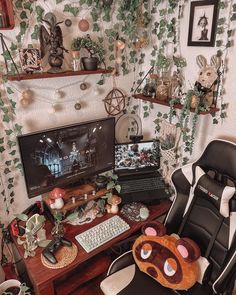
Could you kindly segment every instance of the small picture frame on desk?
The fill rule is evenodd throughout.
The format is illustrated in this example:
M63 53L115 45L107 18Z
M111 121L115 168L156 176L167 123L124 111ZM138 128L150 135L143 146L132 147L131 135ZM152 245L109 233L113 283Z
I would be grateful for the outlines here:
M218 4L218 0L205 0L203 1L195 1L191 2L190 12L189 25L188 42L188 46L214 46L215 40L216 27L217 19Z
M42 72L41 61L40 49L30 48L26 48L28 49L21 49L19 50L20 56L21 66L23 71L28 74L36 72Z

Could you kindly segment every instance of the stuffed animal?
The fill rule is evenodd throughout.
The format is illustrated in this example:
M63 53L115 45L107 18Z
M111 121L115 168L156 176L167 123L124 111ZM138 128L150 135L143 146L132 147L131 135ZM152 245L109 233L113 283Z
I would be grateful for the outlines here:
M140 270L146 273L157 281L162 285L169 288L177 290L183 290L191 288L197 281L199 273L199 267L196 260L200 257L200 249L194 241L188 238L178 238L175 236L166 235L166 230L163 224L156 222L152 222L144 225L142 229L143 236L142 234L135 242L132 250L135 261Z
M215 85L217 84L218 72L222 60L215 55L211 57L210 64L207 63L207 59L203 56L202 55L198 55L196 59L197 63L200 68L199 76L197 81L196 81L195 85L198 90L204 94L204 98L203 99L207 106L211 107L213 102L213 93L215 89Z

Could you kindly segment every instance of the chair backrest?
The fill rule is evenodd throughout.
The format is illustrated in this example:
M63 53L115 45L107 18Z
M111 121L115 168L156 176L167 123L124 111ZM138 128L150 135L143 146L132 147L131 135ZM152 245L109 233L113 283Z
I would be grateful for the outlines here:
M212 140L208 145L199 159L193 163L184 166L173 173L172 180L176 193L175 199L165 221L168 233L178 233L183 237L188 237L194 240L199 246L201 250L202 256L206 256L210 264L210 272L207 280L217 294L226 289L236 270L236 240L235 236L236 224L236 198L235 194L236 178L236 145L230 142L222 140Z

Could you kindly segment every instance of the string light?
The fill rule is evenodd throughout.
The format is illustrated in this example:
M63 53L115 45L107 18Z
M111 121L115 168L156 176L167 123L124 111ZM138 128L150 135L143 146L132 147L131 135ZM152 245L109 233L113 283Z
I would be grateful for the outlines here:
M39 95L41 96L36 98L33 90L32 89L28 88L22 91L17 88L13 85L11 83L11 88L20 94L20 100L19 100L22 107L26 108L27 107L35 100L41 101L50 104L50 106L48 110L48 113L53 114L58 111L62 110L61 106L66 103L74 103L74 109L76 110L80 110L82 105L78 102L78 97L74 98L60 100L65 96L65 92L61 89L65 89L79 84L81 90L85 90L88 88L88 84L85 81L85 79L81 80L67 84L63 86L56 88L57 89L50 87L45 87L42 89L42 87L32 86L34 90L49 90L53 91L53 96L50 96L45 97L41 94ZM54 102L52 104L52 100L48 97L53 97ZM76 103L73 102L77 101Z

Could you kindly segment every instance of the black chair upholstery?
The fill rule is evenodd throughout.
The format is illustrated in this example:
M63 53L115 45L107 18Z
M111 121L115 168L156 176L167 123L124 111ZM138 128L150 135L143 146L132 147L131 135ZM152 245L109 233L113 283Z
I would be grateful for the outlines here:
M184 291L178 291L169 289L162 286L149 276L139 271L133 260L131 251L123 255L114 261L110 267L108 272L108 276L101 284L101 288L106 295L152 294L159 295L172 295L176 294L189 295L232 294L233 287L236 274L236 239L235 235L236 223L236 198L235 193L228 203L230 216L222 216L221 205L222 200L218 200L211 190L224 188L226 185L232 187L236 187L236 145L230 142L222 140L214 140L208 144L201 157L193 163L182 167L176 170L172 175L172 182L175 189L175 198L166 218L165 223L168 234L177 233L181 236L193 239L200 247L202 256L206 256L210 264L207 274L202 284L198 283L188 290ZM127 281L129 282L116 293L109 291L109 286L106 285L109 279L111 283L113 278L122 285L119 276L122 278L122 273L128 266L133 264L131 278ZM205 172L206 184L210 190L202 192L202 187L197 183L196 174L196 167L200 167ZM195 184L194 192L191 203L189 202L191 188L192 190Z

